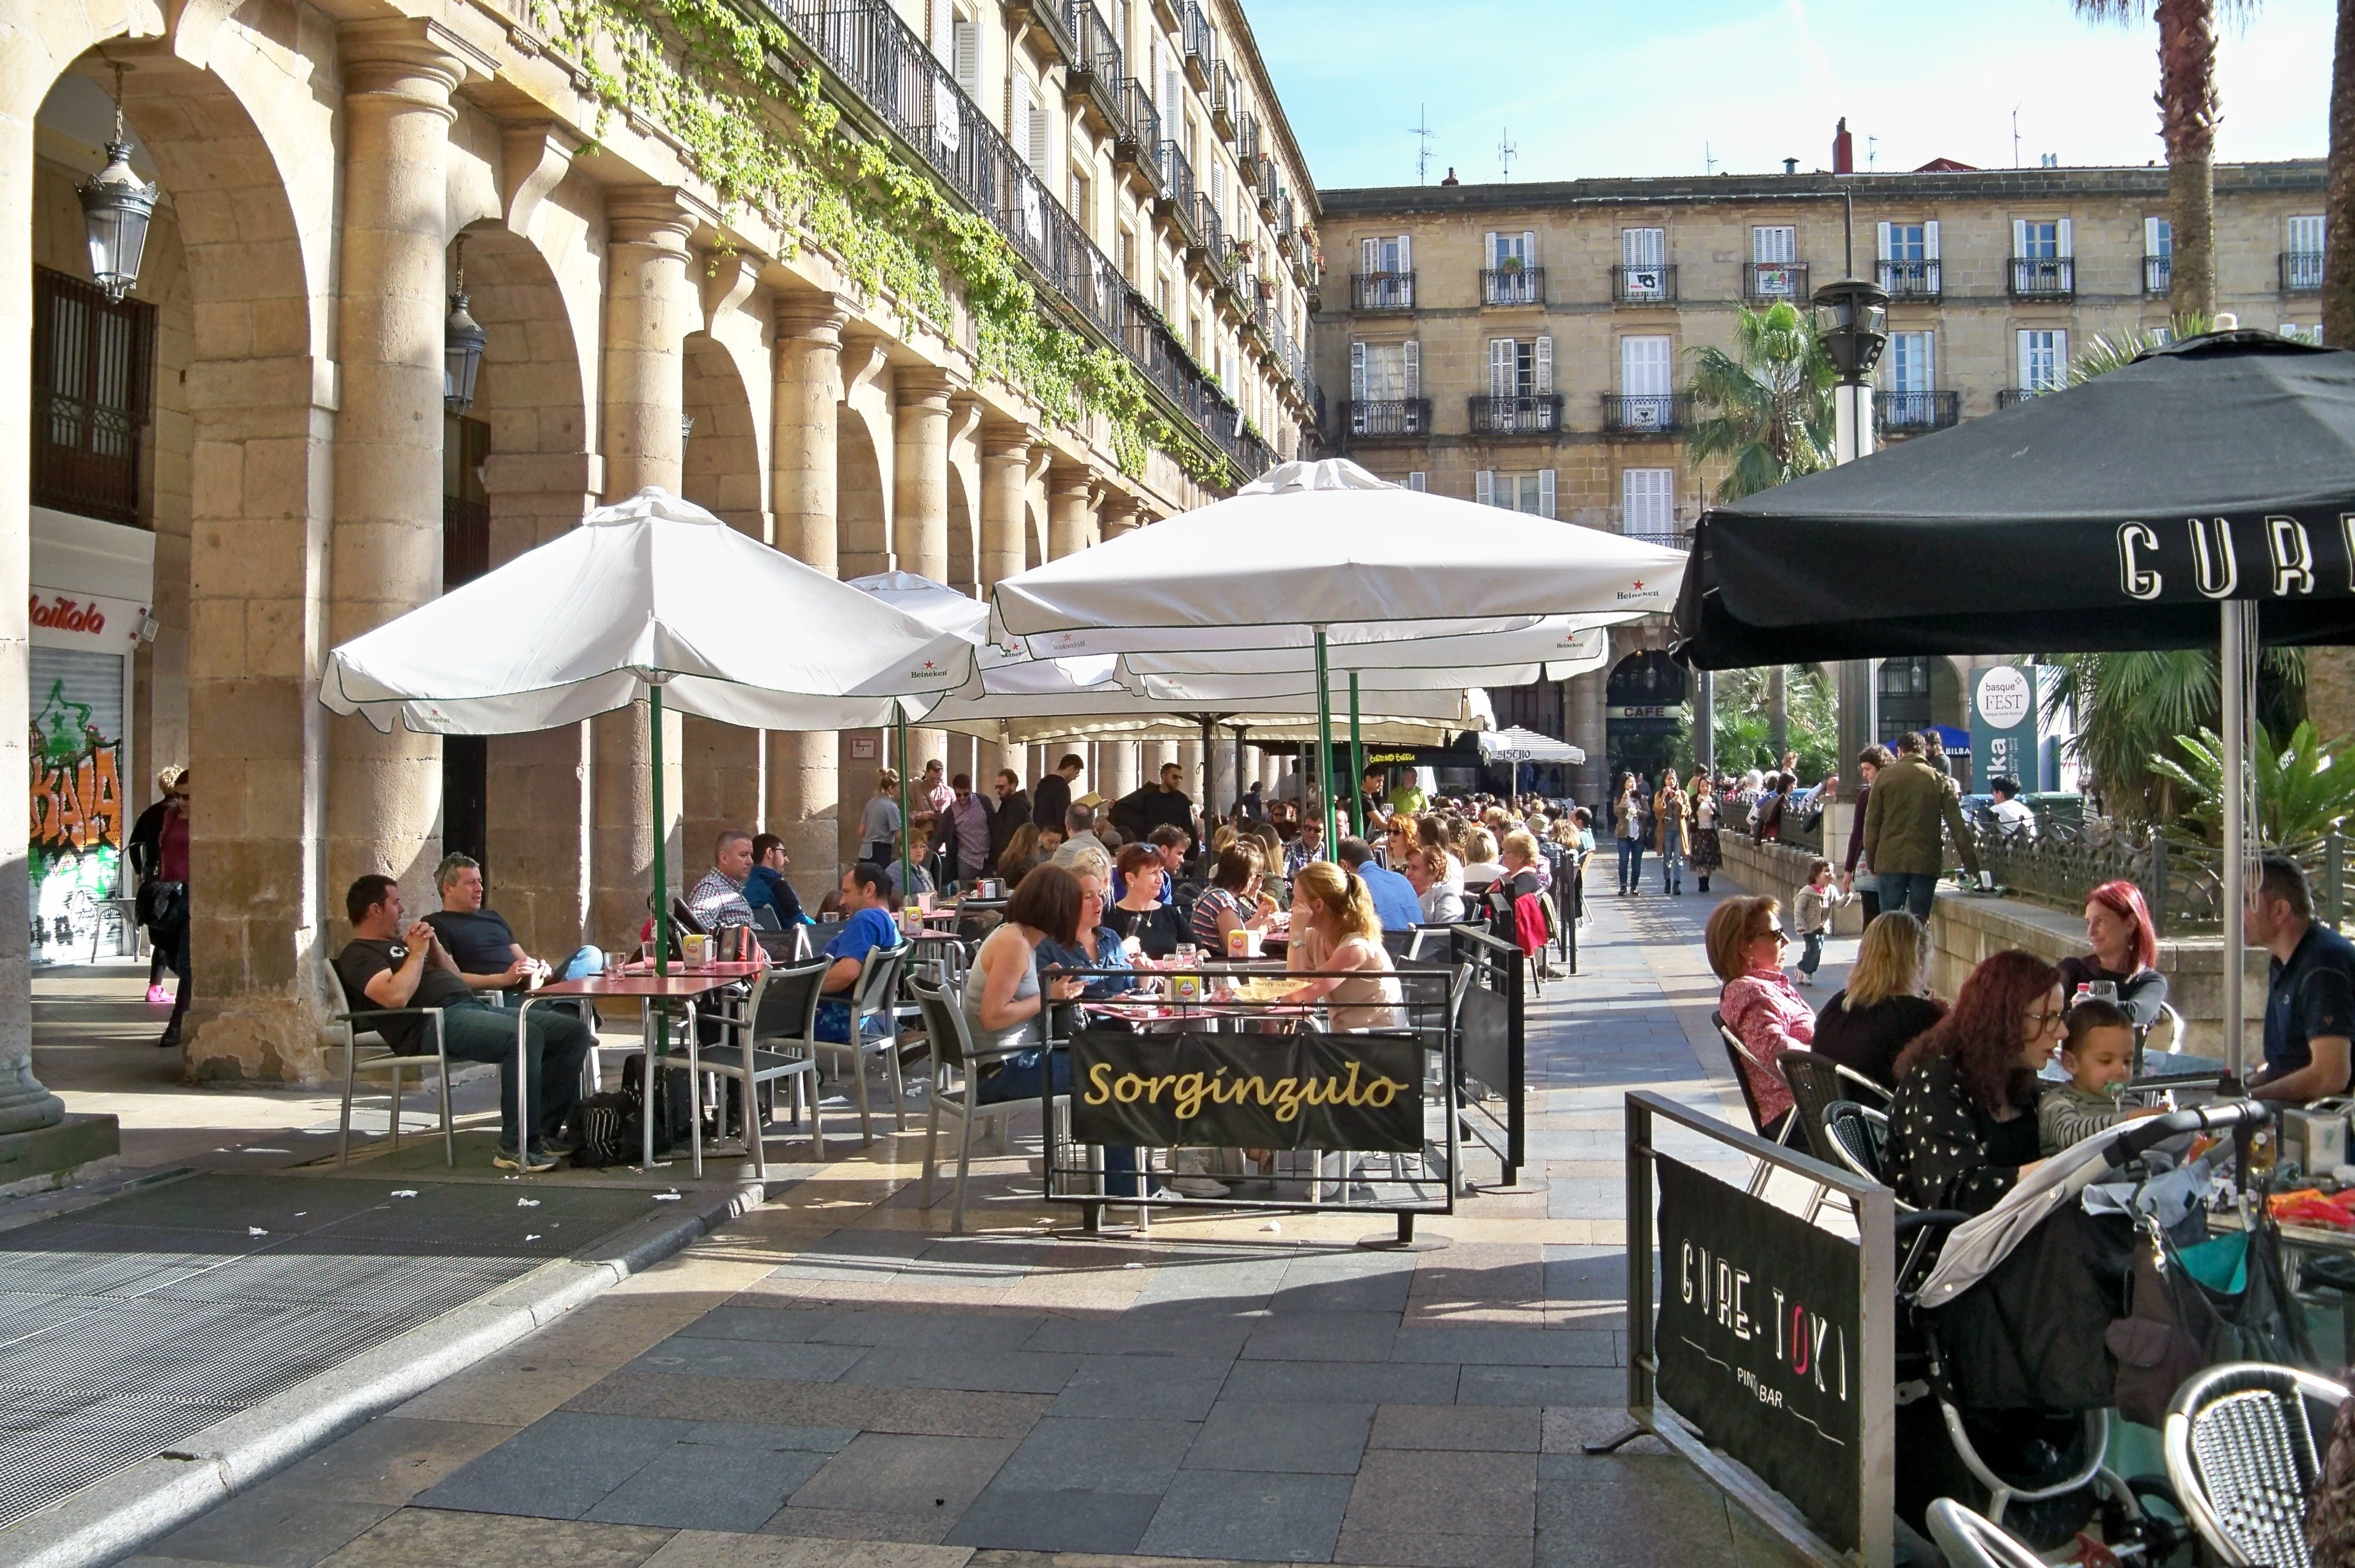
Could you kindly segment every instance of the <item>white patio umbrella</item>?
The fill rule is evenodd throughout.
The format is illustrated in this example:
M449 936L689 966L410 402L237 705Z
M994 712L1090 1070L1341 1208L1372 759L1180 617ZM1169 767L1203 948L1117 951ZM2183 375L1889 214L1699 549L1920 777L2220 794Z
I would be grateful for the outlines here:
M1579 747L1524 727L1515 726L1481 734L1476 739L1480 751L1488 761L1505 761L1513 768L1513 796L1518 796L1518 768L1522 762L1579 764L1584 762L1586 754Z
M1043 565L997 585L994 600L1000 622L1041 656L1309 650L1323 714L1319 765L1329 819L1332 809L1327 668L1361 669L1381 659L1430 668L1497 664L1479 649L1483 636L1528 630L1550 616L1589 617L1593 625L1670 609L1685 564L1681 554L1609 534L1390 485L1346 461L1283 464L1229 499Z
M322 680L321 701L336 713L363 715L375 727L453 735L507 734L557 727L645 700L653 712L655 816L663 816L662 710L666 706L743 727L810 730L879 726L964 682L974 667L972 642L898 610L742 534L703 509L652 486L625 501L589 512L579 527L332 651ZM654 840L658 968L666 965L669 922L664 839Z

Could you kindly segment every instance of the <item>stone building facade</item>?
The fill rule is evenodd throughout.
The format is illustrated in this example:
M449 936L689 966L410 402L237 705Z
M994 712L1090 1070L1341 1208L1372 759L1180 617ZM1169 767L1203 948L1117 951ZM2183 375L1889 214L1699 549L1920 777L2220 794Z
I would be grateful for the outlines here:
M1806 298L1849 266L1890 289L1889 343L1875 380L1881 440L1900 440L1986 413L2055 385L2072 355L2095 334L2166 325L2171 247L2164 167L1681 177L1324 191L1329 273L1317 312L1319 374L1328 391L1327 442L1382 476L1446 493L1678 545L1722 475L1688 457L1690 355L1701 344L1732 350L1735 307ZM2217 166L2218 306L2254 328L2318 333L2324 166L2317 160ZM1573 783L1582 799L1600 792L1611 758L1649 763L1667 720L1636 686L1681 678L1656 669L1658 628L1621 633L1615 668L1560 684L1496 694L1499 716L1569 738L1591 758ZM1881 671L1885 711L1960 725L1965 662L1923 659Z
M650 484L680 492L748 533L840 577L903 568L980 595L1001 577L1204 502L1299 449L1315 424L1307 298L1317 261L1316 196L1237 0L747 0L726 28L670 0L24 1L0 36L0 566L20 589L45 533L92 524L151 539L153 627L132 658L123 819L151 800L157 764L193 768L191 1077L302 1078L321 1072L322 958L345 939L342 889L362 871L399 876L417 910L445 845L483 855L497 906L535 952L623 942L643 913L655 832L691 878L719 824L765 827L787 838L805 892L826 887L889 745L876 736L762 734L673 715L668 820L655 821L644 710L556 732L447 744L330 715L316 697L325 652ZM75 187L103 163L118 66L134 166L161 194L137 286L121 307L95 295ZM26 876L0 876L0 1135L40 1126L57 1108L29 1075ZM18 592L0 596L0 768L25 775L27 627ZM459 416L445 404L445 326L460 270L485 344L474 403ZM921 732L916 750L976 773L1041 759ZM1132 746L1087 751L1101 789L1157 761ZM0 859L27 856L23 819L0 831ZM713 614L761 615L712 584Z

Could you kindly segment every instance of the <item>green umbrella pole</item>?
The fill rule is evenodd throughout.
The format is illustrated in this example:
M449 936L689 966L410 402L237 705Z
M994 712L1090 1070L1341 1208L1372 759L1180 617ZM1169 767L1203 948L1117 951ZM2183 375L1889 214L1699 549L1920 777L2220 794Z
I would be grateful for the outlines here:
M652 769L651 790L653 823L653 870L655 920L655 969L658 976L667 976L667 949L673 929L667 895L666 836L665 825L663 707L660 684L649 685Z
M900 856L902 874L901 889L903 903L911 903L913 899L911 853L912 828L909 810L909 789L908 778L910 770L908 726L904 707L895 705L895 718L898 789L901 827L900 836Z
M1315 629L1315 659L1317 698L1318 743L1317 751L1318 777L1323 794L1324 859L1336 859L1337 818L1332 773L1332 729L1327 632L1321 626Z
M1357 836L1363 838L1367 832L1366 806L1362 786L1365 766L1359 715L1359 675L1354 669L1349 674L1349 731L1351 756L1352 802L1351 816Z

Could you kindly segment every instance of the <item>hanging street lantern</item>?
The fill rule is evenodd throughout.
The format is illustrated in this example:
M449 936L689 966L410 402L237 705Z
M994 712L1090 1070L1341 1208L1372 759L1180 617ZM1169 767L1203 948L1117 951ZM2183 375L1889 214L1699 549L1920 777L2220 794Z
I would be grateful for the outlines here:
M1885 322L1889 293L1873 282L1847 276L1820 287L1813 295L1818 332L1843 382L1852 385L1862 383L1874 368L1886 344Z
M155 184L141 182L128 163L129 147L122 105L123 65L115 66L115 132L106 149L108 160L103 168L76 190L85 219L93 280L111 302L121 302L136 284L159 188Z
M464 288L463 265L464 236L456 241L456 257L453 271L452 309L445 322L445 409L453 416L465 415L474 400L477 377L488 335L469 313L469 299Z

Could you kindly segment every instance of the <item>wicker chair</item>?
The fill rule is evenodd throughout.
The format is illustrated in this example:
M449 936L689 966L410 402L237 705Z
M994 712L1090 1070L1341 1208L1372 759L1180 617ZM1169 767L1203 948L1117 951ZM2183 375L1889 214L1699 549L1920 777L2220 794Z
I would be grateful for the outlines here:
M2039 1553L2001 1527L1952 1499L1939 1498L1929 1505L1927 1519L1929 1532L1949 1568L2045 1568Z
M1849 1102L1872 1106L1886 1111L1894 1097L1877 1083L1814 1051L1789 1048L1779 1055L1775 1065L1792 1092L1803 1134L1812 1153L1829 1163L1841 1163L1840 1156L1822 1125L1824 1111L1834 1103Z
M1885 1185L1884 1162L1889 1124L1886 1110L1848 1100L1837 1100L1822 1108L1822 1128L1831 1160L1859 1176Z
M2304 1520L2321 1466L2309 1404L2324 1405L2323 1431L2350 1393L2343 1385L2299 1369L2260 1362L2228 1362L2203 1370L2179 1388L2166 1418L2163 1443L2167 1474L2186 1517L2218 1561L2232 1568L2310 1568Z

